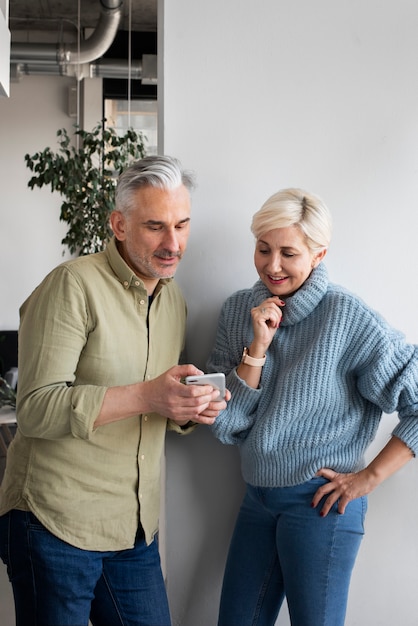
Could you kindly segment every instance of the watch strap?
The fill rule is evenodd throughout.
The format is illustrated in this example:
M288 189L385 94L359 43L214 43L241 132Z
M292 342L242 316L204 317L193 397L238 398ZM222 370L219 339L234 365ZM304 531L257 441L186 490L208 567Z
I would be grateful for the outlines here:
M257 366L261 367L265 364L266 358L265 354L262 358L255 358L250 356L247 347L245 347L243 351L241 362L250 366Z

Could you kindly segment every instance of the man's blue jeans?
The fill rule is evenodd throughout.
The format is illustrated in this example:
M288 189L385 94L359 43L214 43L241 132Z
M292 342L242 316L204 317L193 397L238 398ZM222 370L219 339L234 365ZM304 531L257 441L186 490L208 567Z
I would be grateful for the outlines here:
M340 626L344 624L348 592L351 574L364 531L363 524L367 507L367 497L350 502L344 514L339 514L335 506L325 518L320 517L320 506L312 509L311 504L314 493L327 480L318 477L302 485L283 488L260 488L248 486L238 517L230 548L224 577L218 626L273 626L286 595L292 626Z
M50 533L32 513L14 510L0 518L0 555L7 566L9 576L13 589L16 613L16 626L87 626L89 618L94 626L171 626L167 599L156 541L147 547L142 532L138 534L134 548L115 552L105 552L82 550L65 543Z

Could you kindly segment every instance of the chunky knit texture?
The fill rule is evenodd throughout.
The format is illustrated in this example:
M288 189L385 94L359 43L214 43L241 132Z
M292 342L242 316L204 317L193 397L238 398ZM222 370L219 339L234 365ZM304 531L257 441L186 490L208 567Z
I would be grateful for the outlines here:
M311 479L321 467L327 467L339 472L355 471L364 466L364 453L376 433L383 412L389 414L397 411L400 419L393 433L407 444L416 455L418 448L418 346L405 343L403 335L389 326L382 317L365 305L361 299L339 286L330 283L325 266L321 263L297 292L286 300L281 324L269 348L259 388L254 390L238 377L236 371L244 346L249 346L253 338L250 310L272 295L260 280L252 288L239 291L226 300L221 311L215 345L208 363L207 371L225 371L232 399L212 427L213 432L223 443L239 445L245 481L255 486L279 487L296 485Z

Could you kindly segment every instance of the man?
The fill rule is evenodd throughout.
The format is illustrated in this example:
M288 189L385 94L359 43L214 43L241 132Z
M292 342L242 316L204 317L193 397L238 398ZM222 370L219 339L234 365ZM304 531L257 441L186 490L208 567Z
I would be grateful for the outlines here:
M16 626L87 626L89 618L94 626L169 626L170 617L155 538L158 525L161 454L167 427L186 433L195 423L211 424L227 403L214 401L218 391L210 386L185 386L180 379L202 372L192 365L177 365L185 337L186 307L179 288L172 279L186 247L190 225L190 192L194 181L175 159L152 155L132 165L119 178L116 196L116 208L109 218L114 236L104 252L67 261L52 271L22 306L19 335L18 432L9 449L6 472L0 492L0 552L13 586L16 611Z

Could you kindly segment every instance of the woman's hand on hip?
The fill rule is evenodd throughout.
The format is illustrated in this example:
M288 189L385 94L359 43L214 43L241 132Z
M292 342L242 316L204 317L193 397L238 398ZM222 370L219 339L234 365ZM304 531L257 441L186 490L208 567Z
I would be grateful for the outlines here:
M392 436L385 446L369 464L366 468L356 473L341 474L327 468L322 468L317 472L317 476L322 476L330 481L318 489L312 501L312 506L317 507L323 497L327 497L320 511L321 516L326 516L334 504L338 501L338 513L343 514L348 503L353 500L369 493L385 480L407 464L415 455L408 445L396 436Z
M317 476L321 476L329 480L329 482L321 486L316 492L312 501L312 507L317 507L324 498L326 498L320 511L320 515L324 517L328 514L334 504L338 501L338 513L343 514L349 502L370 493L376 486L367 468L356 473L338 473L331 469L323 468L317 472Z

